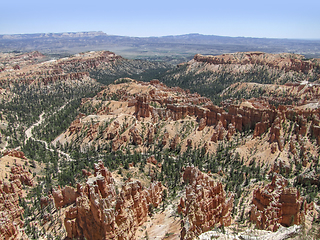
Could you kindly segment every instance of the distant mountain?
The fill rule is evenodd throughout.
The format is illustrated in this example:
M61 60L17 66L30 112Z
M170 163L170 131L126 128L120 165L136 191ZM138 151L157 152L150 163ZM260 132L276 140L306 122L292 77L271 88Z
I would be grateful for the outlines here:
M191 59L196 53L217 55L227 53L250 51L261 51L269 53L277 53L286 52L302 54L308 58L320 57L320 40L284 39L255 38L239 37L228 37L212 35L191 34L159 37L135 37L108 35L100 31L100 32L53 33L22 34L10 35L0 35L0 52L20 51L24 52L37 50L49 54L61 54L65 55L72 54L79 52L94 50L109 50L128 58L140 58L145 59L170 61L176 63Z
M75 32L55 33L42 33L26 34L22 34L4 35L0 35L0 39L13 39L11 40L20 39L28 39L47 38L70 38L89 37L94 37L99 36L106 35L106 34L100 31L96 32L97 31L92 31L90 32Z

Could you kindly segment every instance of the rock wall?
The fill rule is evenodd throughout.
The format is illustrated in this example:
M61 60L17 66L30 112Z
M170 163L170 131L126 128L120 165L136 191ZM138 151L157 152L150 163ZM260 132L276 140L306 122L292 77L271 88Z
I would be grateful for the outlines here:
M221 183L215 181L207 175L203 173L196 168L192 167L187 167L184 172L183 177L184 181L188 184L186 188L186 196L181 198L178 207L178 212L184 215L183 226L181 232L181 239L192 239L204 232L208 231L215 226L229 226L231 223L231 213L233 206L233 201L234 199L232 194L226 194Z
M95 171L94 176L90 176L85 185L78 185L77 191L80 195L76 198L75 205L66 210L64 223L67 233L68 238L84 237L87 239L133 239L136 231L137 227L146 221L151 206L156 207L159 205L162 199L163 186L159 183L152 183L148 189L144 188L139 181L128 181L123 185L119 194L116 194L114 182L110 172L104 167L102 162L95 165Z
M304 217L308 208L307 204L303 197L301 197L299 191L295 188L291 187L287 187L288 181L280 175L275 175L273 178L271 183L267 185L263 188L259 188L254 190L252 202L252 206L250 214L250 221L254 222L259 229L264 229L272 231L276 231L281 225L286 227L290 226L294 224L299 225L304 221Z

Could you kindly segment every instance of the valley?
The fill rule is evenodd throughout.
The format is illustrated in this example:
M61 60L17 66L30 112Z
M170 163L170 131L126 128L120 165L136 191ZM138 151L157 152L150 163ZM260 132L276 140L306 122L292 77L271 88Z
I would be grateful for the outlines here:
M0 126L1 168L0 235L2 239L242 239L317 239L320 235L320 197L319 193L320 181L319 151L320 137L320 63L317 58L307 59L302 55L287 53L241 52L211 56L197 54L190 60L175 65L161 61L127 59L109 51L91 51L58 58L36 51L23 53L0 53Z

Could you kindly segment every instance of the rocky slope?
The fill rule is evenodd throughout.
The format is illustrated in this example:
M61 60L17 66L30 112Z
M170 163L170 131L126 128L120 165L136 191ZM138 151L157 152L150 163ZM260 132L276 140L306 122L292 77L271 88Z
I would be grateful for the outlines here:
M166 70L171 65L164 63L125 59L109 51L103 51L79 53L75 55L57 59L44 55L36 51L29 53L0 53L0 108L1 119L10 126L6 131L8 131L7 136L15 138L8 141L8 146L14 148L18 146L23 141L22 137L23 131L36 121L39 115L46 112L52 114L66 104L65 114L69 113L69 116L64 116L65 125L70 125L69 121L75 120L73 115L79 104L81 98L94 95L101 86L97 81L107 84L122 76L142 76L148 78L156 72L158 73ZM51 124L51 128L56 128L50 133L60 134L62 130L57 131L57 128L65 128L64 124L57 123L58 126L51 123L58 119L50 119ZM42 128L50 128L50 126L42 126ZM17 132L11 136L9 136L11 132Z

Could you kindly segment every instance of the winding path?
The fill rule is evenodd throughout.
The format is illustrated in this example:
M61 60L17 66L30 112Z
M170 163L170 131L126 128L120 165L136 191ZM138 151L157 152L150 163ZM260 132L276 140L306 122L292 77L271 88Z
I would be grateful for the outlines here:
M63 155L67 160L68 161L74 161L70 156L70 155L58 149L53 149L49 148L49 144L45 141L39 139L35 139L33 136L32 131L34 128L42 123L46 120L43 116L44 115L44 111L43 113L39 115L39 121L35 123L25 131L25 134L26 138L24 143L26 143L29 138L30 140L30 137L33 141L37 141L40 142L44 144L46 149L52 152L57 151L60 156ZM69 102L66 103L66 104L61 107L56 111L51 115L58 113L57 112L63 109Z

